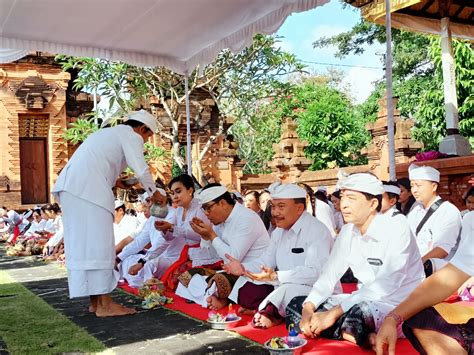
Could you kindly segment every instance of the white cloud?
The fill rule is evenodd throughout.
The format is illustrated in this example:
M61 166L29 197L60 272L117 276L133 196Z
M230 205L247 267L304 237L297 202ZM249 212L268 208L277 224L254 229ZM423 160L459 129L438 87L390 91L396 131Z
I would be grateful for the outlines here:
M352 67L346 72L346 76L342 83L350 89L351 96L353 99L354 103L361 103L366 100L374 88L374 82L382 78L383 74L383 70L375 70L366 68L356 67Z

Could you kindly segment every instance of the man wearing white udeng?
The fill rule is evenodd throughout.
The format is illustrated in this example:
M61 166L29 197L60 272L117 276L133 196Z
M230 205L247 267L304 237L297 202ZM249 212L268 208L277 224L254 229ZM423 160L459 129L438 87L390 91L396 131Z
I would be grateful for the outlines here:
M340 231L328 260L307 298L297 296L287 308L287 322L297 324L305 335L311 337L323 336L332 339L344 339L362 346L372 347L375 343L375 333L379 328L387 314L423 281L423 269L418 249L407 223L395 218L380 214L382 195L384 191L382 184L376 177L368 173L358 173L339 180L338 187L341 191L341 210L347 223ZM332 295L333 288L348 268L352 269L354 275L359 281L359 289L352 294Z
M118 316L136 313L134 309L128 308L114 302L108 294L116 288L119 273L114 273L115 251L113 226L114 216L114 195L111 189L115 186L126 188L117 178L128 167L133 169L137 178L155 202L165 204L166 198L157 191L154 182L144 158L143 145L157 130L157 124L155 118L144 110L140 110L129 115L125 122L114 127L101 129L88 137L74 154L59 176L53 189L53 193L58 202L62 205L66 262L68 273L69 292L71 298L90 296L89 312L93 312L99 317Z

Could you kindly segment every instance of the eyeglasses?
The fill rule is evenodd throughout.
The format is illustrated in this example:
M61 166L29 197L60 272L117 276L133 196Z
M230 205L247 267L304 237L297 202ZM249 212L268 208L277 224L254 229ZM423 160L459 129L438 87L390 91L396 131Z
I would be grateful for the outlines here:
M212 203L210 204L201 206L201 208L204 212L209 213L209 212L214 205L216 205L216 203Z

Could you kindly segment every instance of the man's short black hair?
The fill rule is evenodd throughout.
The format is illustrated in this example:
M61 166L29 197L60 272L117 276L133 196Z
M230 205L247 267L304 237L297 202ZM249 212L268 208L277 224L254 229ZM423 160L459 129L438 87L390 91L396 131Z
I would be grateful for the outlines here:
M390 181L382 181L382 184L386 186L394 186L400 188L400 186L398 182ZM398 201L400 196L397 194L390 192L386 192L390 199L395 198L398 203Z
M140 126L144 126L147 130L151 131L147 125L146 125L142 122L131 119L129 119L123 122L123 124L127 126L129 126L133 128L140 127Z
M306 209L306 198L295 198L293 199L296 205L297 204L303 204Z
M378 205L376 209L377 212L380 212L382 207L382 195L375 195L364 192L361 192L366 198L369 201L373 199L375 199L378 201Z

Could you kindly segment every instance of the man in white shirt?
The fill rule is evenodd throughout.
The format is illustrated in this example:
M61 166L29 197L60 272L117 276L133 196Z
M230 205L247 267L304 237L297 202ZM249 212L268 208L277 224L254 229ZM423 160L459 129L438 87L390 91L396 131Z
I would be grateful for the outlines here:
M330 250L333 244L332 236L326 226L306 211L306 191L302 188L295 184L288 184L274 183L269 188L271 196L272 215L277 227L272 233L269 246L261 257L256 261L244 263L232 258L230 263L224 266L224 270L240 277L233 289L229 298L245 308L258 311L255 315L252 323L255 327L268 328L281 323L286 315L285 310L289 302L296 296L306 296L321 272L324 264L329 256Z
M393 218L379 214L383 190L382 183L370 173L360 173L341 178L338 183L338 187L341 191L341 210L347 223L342 229L335 243L330 256L312 290L306 299L299 297L295 298L287 308L287 323L299 324L299 328L306 336L313 337L321 336L333 339L344 339L362 346L372 346L375 340L375 333L379 328L385 316L414 289L423 281L423 269L416 243L407 225L400 224ZM359 289L351 294L332 295L332 290L349 266L359 281Z
M389 355L395 355L397 335L397 331L403 323L403 332L420 354L471 354L474 350L474 310L470 307L457 304L448 304L443 302L474 275L474 212L469 212L463 219L461 240L458 249L448 264L428 278L418 287L398 306L387 316L377 336L376 345L377 355L383 355L387 349Z
M387 181L382 181L383 185L384 192L382 196L382 204L381 213L388 216L393 217L400 219L403 223L407 223L405 216L398 210L396 206L400 195L401 190L397 182Z
M99 317L117 316L135 313L135 310L115 303L108 294L117 286L118 274L114 274L115 254L113 227L115 198L112 189L115 186L122 188L129 188L117 178L128 167L132 168L137 178L147 192L152 195L153 200L162 204L166 203L166 197L157 192L154 182L144 158L143 145L157 130L156 118L143 110L129 114L127 121L114 127L101 129L93 133L83 142L63 169L57 180L52 192L56 199L62 205L64 230L64 239L70 298L90 296L89 312L93 312Z
M425 268L425 272L427 276L431 275L433 271L436 271L436 265L443 265L449 260L448 256L456 244L460 234L461 222L461 216L459 211L456 206L447 201L442 200L437 192L440 176L439 171L429 166L418 166L412 163L409 168L409 176L411 184L411 191L417 202L413 205L412 209L408 215L408 220L410 228L415 237Z
M219 257L225 261L229 255L243 263L260 260L259 259L269 244L269 236L261 219L257 213L234 201L226 188L219 184L210 184L203 188L197 197L201 202L202 208L212 225L205 223L198 218L194 218L190 223L193 230L202 237L201 248L213 248ZM222 308L228 304L228 297L238 277L225 273L215 273L209 276L204 269L192 269L187 272L194 276L184 285L181 277L176 293L185 298L193 300L197 303L215 310Z
M145 264L149 259L157 254L161 254L168 246L169 242L163 237L163 233L155 228L156 217L150 216L150 206L145 204L144 215L146 218L146 222L139 234L135 236L131 242L125 246L121 252L116 256L116 268L120 270L121 276L123 278L128 282L130 286L139 288L143 286L149 279L153 277L153 272L142 268L135 272L134 270L130 273L131 268L137 264ZM144 248L150 244L150 246L145 252Z
M115 203L114 226L114 231L115 245L116 247L125 239L130 236L135 235L136 230L139 226L137 218L126 214L126 209L124 201L120 200L116 200ZM124 244L121 249L125 246Z

